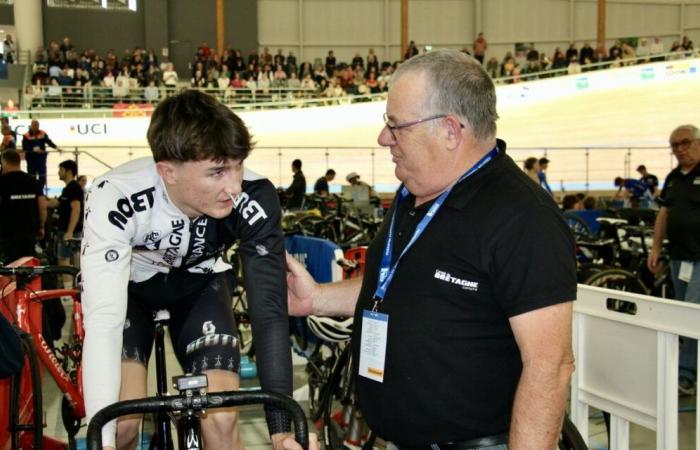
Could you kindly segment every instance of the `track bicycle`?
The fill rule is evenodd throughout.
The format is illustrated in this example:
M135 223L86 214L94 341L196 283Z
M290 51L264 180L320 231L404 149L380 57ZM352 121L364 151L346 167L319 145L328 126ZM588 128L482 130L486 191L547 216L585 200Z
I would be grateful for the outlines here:
M76 447L75 437L79 430L85 413L82 389L82 346L84 335L82 320L82 308L79 291L75 289L62 289L40 290L39 277L46 275L78 275L78 269L64 266L8 266L0 268L0 275L15 277L14 283L7 283L2 288L3 306L9 319L20 331L24 347L29 355L31 386L29 392L22 395L31 395L33 399L30 413L24 414L20 407L21 373L12 378L10 390L10 420L9 429L13 449L28 448L42 448L43 432L43 407L41 393L41 381L39 363L46 368L63 394L61 406L61 417L68 436L70 449ZM47 341L42 330L42 313L43 303L58 298L69 298L72 307L70 335L60 341L59 346Z
M206 393L207 379L205 374L192 375L188 374L173 377L173 387L179 391L180 395L169 395L167 386L164 337L166 324L169 319L169 312L162 310L155 313L155 347L157 396L142 399L122 401L104 408L95 415L88 426L87 448L91 450L102 450L101 430L104 425L111 420L125 415L151 413L155 415L156 429L150 443L149 449L160 450L174 450L171 427L171 423L175 423L179 449L196 450L203 449L200 420L202 415L209 409L252 404L262 404L285 409L291 413L295 424L295 438L304 449L308 449L308 432L305 415L298 404L290 398L280 394L259 391Z

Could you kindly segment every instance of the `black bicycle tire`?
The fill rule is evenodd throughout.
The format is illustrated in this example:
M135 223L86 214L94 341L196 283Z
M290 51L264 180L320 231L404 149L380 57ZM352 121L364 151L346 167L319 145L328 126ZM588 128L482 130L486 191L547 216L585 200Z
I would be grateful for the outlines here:
M637 293L645 295L649 295L649 290L636 275L628 271L621 269L614 268L600 271L594 274L586 280L583 284L628 292ZM632 290L626 289L620 289L609 281L618 281L620 280L628 280L631 284Z
M330 417L333 411L335 392L342 388L340 382L346 370L350 370L351 358L351 346L347 345L339 356L334 369L328 381L328 390L322 404L323 416L323 439L326 450L342 450L346 448L343 444L344 439L341 435L342 428Z
M589 238L593 236L590 226L586 223L586 221L574 213L569 212L565 212L564 215L565 220L575 237L580 238Z
M20 331L19 334L21 341L23 350L27 356L29 364L33 396L33 426L34 448L42 448L43 436L43 400L38 357L32 336L26 332ZM20 450L20 436L22 431L17 429L19 418L19 393L23 368L11 378L11 388L10 411L11 417L10 427L12 434L12 450Z

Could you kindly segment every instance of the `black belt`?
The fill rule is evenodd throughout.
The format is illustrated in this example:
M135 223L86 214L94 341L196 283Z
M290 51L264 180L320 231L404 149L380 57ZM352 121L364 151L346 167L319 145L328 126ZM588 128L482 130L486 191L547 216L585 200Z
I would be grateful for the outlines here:
M450 442L430 445L433 450L461 450L478 449L484 447L488 447L508 444L508 433L495 435L477 438L469 440L456 442Z

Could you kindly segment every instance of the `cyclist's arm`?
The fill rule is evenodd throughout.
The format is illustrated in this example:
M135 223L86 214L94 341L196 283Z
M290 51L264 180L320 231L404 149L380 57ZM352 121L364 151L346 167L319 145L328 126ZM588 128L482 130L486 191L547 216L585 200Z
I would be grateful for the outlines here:
M130 239L135 227L135 217L123 223L116 220L110 221L110 212L117 209L115 204L123 195L109 183L100 185L96 183L86 197L85 217L81 261L83 288L82 301L84 313L85 337L83 349L83 385L87 417L88 421L102 408L118 401L121 377L121 355L123 330L126 314L127 290L130 273L131 250ZM103 428L103 442L105 446L115 446L116 426L114 420Z
M285 256L283 237L281 226L281 211L275 187L267 180L258 180L245 187L244 197L230 218L236 222L236 235L240 237L240 252L242 259L249 312L252 324L252 328L261 383L263 389L291 396L292 388L292 372L289 336L289 324L286 306ZM291 419L286 411L266 407L266 416L270 435L291 430Z
M509 320L521 354L523 368L516 392L513 408L508 448L512 450L556 448L557 442L561 429L571 374L574 369L574 360L572 348L572 318L573 302L566 302L535 310L512 317Z
M288 312L291 316L307 316L312 314L326 316L339 316L348 317L353 315L362 284L362 276L333 283L320 284L316 283L306 269L291 255L287 255Z

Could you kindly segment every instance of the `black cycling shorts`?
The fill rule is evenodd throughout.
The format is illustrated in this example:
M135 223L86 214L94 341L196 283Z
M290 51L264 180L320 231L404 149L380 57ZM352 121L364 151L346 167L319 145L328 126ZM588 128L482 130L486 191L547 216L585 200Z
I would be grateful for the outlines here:
M167 309L171 315L168 326L175 354L185 373L196 374L206 370L219 369L238 373L240 364L240 349L237 329L232 310L232 291L236 279L229 272L214 274L194 274L184 271L172 271L168 274L158 274L148 280L139 283L129 282L127 312L123 338L122 360L137 360L147 366L153 345L155 328L154 317L156 310Z

